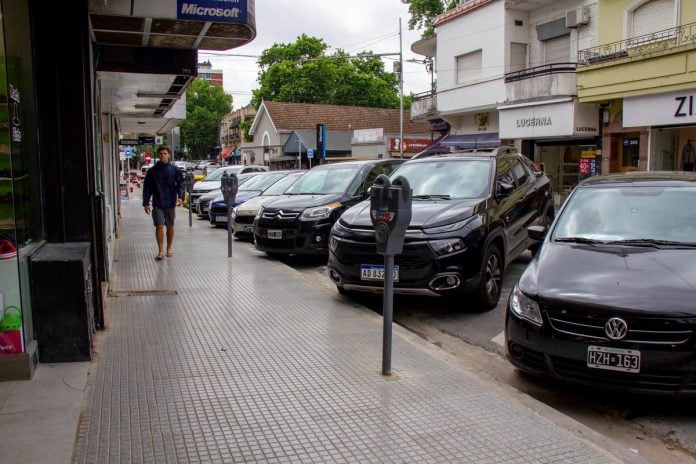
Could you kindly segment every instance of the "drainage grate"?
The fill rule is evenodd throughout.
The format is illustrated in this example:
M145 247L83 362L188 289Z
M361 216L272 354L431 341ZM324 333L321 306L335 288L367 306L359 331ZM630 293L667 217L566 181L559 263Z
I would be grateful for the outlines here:
M132 290L116 291L116 290L108 292L108 297L117 297L140 296L163 296L178 295L177 291L172 289L164 289L160 290Z

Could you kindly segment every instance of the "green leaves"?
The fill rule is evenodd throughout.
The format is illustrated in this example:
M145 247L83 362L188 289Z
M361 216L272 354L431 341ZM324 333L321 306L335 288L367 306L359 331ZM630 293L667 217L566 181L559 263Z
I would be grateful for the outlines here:
M423 29L422 38L431 37L434 33L434 28L432 24L434 19L441 14L454 8L457 6L457 0L403 0L403 2L409 5L409 12L411 16L408 23L409 29Z
M263 52L258 62L261 69L258 79L260 87L253 91L252 103L258 108L262 100L273 101L363 106L389 108L398 108L399 104L397 77L384 69L384 63L370 52L363 53L360 58L350 58L342 49L327 55L328 46L320 39L303 34L292 44L276 44Z
M225 93L221 87L213 85L204 80L196 79L187 91L187 99L186 104L187 116L181 125L181 132L182 144L188 147L190 158L195 159L209 158L211 150L218 145L219 125L223 116L231 111L232 96Z

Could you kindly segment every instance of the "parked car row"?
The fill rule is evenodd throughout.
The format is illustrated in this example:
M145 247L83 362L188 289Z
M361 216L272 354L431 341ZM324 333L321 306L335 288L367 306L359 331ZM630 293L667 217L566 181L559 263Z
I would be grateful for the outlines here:
M696 173L638 173L593 177L582 182L555 215L549 178L513 147L473 151L454 153L431 153L408 160L351 161L319 166L309 171L269 172L247 181L240 190L232 216L235 237L252 238L257 248L271 255L313 254L328 255L328 274L340 293L383 291L383 259L376 251L373 226L370 217L369 189L379 174L407 177L413 192L412 218L406 234L403 252L395 257L394 286L395 293L428 295L476 302L478 309L489 310L500 301L505 267L527 249L535 255L513 289L507 302L505 325L506 354L514 366L533 375L615 390L670 394L696 395L696 251ZM226 220L226 208L220 199L211 207L210 220L215 225Z

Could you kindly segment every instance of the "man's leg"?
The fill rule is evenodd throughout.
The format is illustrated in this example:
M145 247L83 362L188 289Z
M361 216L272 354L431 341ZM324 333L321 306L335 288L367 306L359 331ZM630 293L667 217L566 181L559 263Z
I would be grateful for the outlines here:
M166 231L167 239L167 256L171 256L172 254L172 248L174 236L174 227L173 225L169 227L167 227L167 233Z
M157 225L156 228L156 235L157 243L159 251L157 256L160 257L164 255L164 226L162 225Z

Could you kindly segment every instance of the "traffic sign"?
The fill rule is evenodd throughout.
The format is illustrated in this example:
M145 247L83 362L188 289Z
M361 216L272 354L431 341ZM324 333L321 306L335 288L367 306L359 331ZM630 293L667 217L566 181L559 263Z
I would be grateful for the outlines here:
M312 159L314 156L314 150L310 148L308 148L307 151L307 157L308 159Z

